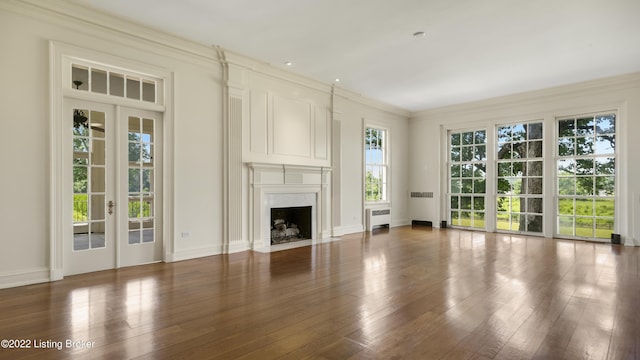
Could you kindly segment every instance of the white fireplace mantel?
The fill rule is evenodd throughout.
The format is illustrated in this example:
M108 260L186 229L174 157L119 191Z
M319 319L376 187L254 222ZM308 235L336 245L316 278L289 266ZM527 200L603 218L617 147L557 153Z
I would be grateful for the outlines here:
M315 229L311 240L297 243L292 243L286 247L306 245L331 237L331 219L330 168L309 166L273 164L257 163L247 163L250 173L249 177L250 193L250 222L251 246L254 251L268 252L282 249L281 245L270 246L270 207L279 193L290 199L300 198L304 202L310 203L309 199L315 199L312 204L314 217L313 221Z

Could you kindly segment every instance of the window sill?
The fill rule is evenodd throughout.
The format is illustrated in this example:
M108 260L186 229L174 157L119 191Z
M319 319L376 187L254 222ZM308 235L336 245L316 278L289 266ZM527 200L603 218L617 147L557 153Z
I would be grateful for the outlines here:
M389 207L391 206L391 202L386 200L382 201L378 201L374 202L370 201L371 202L365 202L365 209L374 208L378 208Z

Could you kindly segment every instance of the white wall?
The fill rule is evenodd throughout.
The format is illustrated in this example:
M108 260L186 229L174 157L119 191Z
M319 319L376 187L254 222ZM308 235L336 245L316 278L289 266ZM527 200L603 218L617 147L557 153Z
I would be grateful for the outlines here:
M409 146L407 139L409 135L408 118L409 112L380 104L371 104L354 95L342 90L337 90L334 99L334 126L340 126L339 133L340 139L335 139L334 146L336 150L334 161L340 165L339 173L335 174L334 187L339 188L341 197L334 201L334 210L339 212L339 217L334 219L334 228L337 235L362 231L365 226L364 181L364 126L369 125L377 125L388 129L389 133L390 177L389 182L390 192L389 192L392 217L392 226L397 226L409 224L408 200Z
M50 260L50 184L49 163L50 159L49 42L55 41L167 70L173 74L173 102L167 106L170 111L165 117L173 122L174 132L167 134L169 143L174 142L174 151L165 154L165 163L173 163L174 170L169 176L174 180L165 186L168 201L173 201L173 206L165 216L173 225L173 233L164 234L169 243L169 258L173 260L219 253L222 247L222 154L222 70L213 49L186 42L98 14L89 13L79 8L64 8L65 4L58 4L66 15L58 15L27 4L0 2L0 39L2 74L0 85L0 162L3 166L0 181L0 240L3 249L0 253L0 287L49 280ZM97 23L109 25L105 28L74 20L74 16L93 19ZM190 231L191 237L180 238L181 231ZM142 39L149 34L155 36L155 41Z
M0 161L3 170L0 179L0 246L0 288L55 279L50 246L55 228L52 220L50 156L52 123L50 85L50 41L161 70L170 75L165 117L165 202L169 205L163 215L169 231L165 235L165 260L171 261L204 256L242 249L238 244L249 240L247 168L240 168L242 191L231 192L225 186L245 161L334 167L336 175L331 186L341 186L334 193L334 234L363 231L362 173L363 169L362 130L363 119L386 125L390 129L392 148L392 166L391 191L394 225L408 223L407 193L408 153L408 112L344 92L337 98L331 86L289 74L257 61L236 56L245 64L231 63L227 58L221 59L221 50L193 43L63 1L25 1L0 1L0 58L2 69L0 89ZM237 120L226 111L226 96L232 91L235 97L267 95L264 112L260 114L260 103L246 102L242 109L242 122L256 120L252 125L259 124L262 115L267 131L278 131L284 123L277 121L309 111L305 122L292 125L303 132L310 131L308 146L304 151L297 147L303 143L277 148L265 138L266 153L259 151L261 143L245 139L238 149L231 139L248 137L247 128L239 138L229 120ZM342 112L336 122L332 110L334 102L338 102ZM229 209L240 214L233 225ZM236 77L236 71L246 71L244 75ZM334 150L340 154L336 163ZM242 239L230 238L229 233Z
M41 34L47 31L35 21L11 14L0 10L0 63L3 78L0 82L0 163L2 167L0 179L0 241L3 249L0 253L0 274L31 273L46 270L48 259L48 245L46 241L48 233L48 167L49 133L47 117L48 111L48 42ZM41 27L39 31L33 28Z
M194 67L184 63L173 67L175 74L175 161L174 178L175 182L174 211L175 217L174 234L176 259L220 253L223 245L222 200L223 191L222 184L222 147L223 141L221 104L222 100L221 68L212 62L206 67ZM190 237L182 238L182 232L190 232Z
M410 145L410 159L411 167L408 178L409 184L409 188L411 192L433 192L433 198L409 198L409 211L411 220L430 221L434 227L440 227L440 219L437 210L442 194L440 190L441 182L441 165L440 161L441 157L440 140L440 125L435 121L418 120L411 119L409 129L410 127L408 142Z
M543 119L545 128L545 152L552 160L554 153L554 144L553 140L556 117L613 110L618 112L617 146L619 179L618 185L616 230L626 240L626 244L640 244L640 229L636 224L640 223L640 180L640 162L635 158L640 152L640 144L637 140L640 135L640 73L627 75L521 94L443 108L424 111L413 115L410 121L410 141L413 166L410 175L410 188L414 191L434 191L434 199L413 199L410 208L412 218L431 221L436 225L447 218L445 201L446 197L446 130L480 127L486 127L491 131L496 124ZM553 236L553 198L548 196L545 200L545 236ZM545 174L554 173L554 161L545 161ZM545 187L553 186L553 177L545 177Z

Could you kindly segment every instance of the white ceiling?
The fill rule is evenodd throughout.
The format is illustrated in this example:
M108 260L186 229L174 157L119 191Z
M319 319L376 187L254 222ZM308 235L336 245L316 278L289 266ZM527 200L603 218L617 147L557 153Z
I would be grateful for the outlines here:
M215 45L285 68L285 61L291 61L290 71L327 83L340 77L340 87L413 111L465 102L609 76L640 71L640 0L268 0L80 0L84 4L207 45ZM425 31L426 37L415 38L412 33Z

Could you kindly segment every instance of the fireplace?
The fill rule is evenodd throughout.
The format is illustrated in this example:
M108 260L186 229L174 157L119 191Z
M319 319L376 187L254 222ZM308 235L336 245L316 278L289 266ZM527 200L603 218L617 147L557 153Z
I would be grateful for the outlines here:
M251 216L252 250L263 252L279 251L296 247L311 245L318 242L322 242L330 237L330 193L328 189L328 169L302 166L262 164L250 163L251 194L250 198Z
M271 245L275 245L304 240L312 239L312 206L301 206L299 207L271 208L271 228L270 237Z
M288 248L291 246L298 246L312 243L316 238L315 234L316 230L317 214L316 210L317 202L317 198L316 193L293 193L276 192L265 194L262 213L263 219L263 245L270 247L270 251Z

